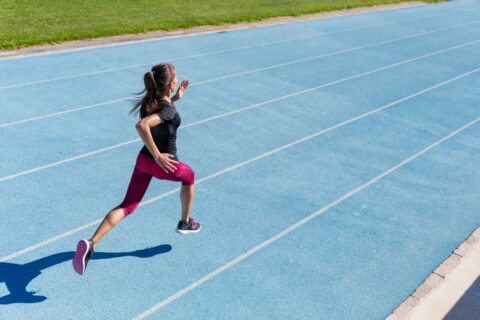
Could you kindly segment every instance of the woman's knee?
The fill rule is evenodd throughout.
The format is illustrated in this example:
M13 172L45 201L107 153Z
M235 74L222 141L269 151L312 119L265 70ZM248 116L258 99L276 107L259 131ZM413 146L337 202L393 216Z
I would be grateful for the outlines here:
M195 181L195 173L191 167L183 163L181 163L181 164L178 168L177 174L180 179L182 183L182 185L193 185Z
M193 185L195 181L195 173L190 167L189 169L185 176L183 181L182 182L183 185Z

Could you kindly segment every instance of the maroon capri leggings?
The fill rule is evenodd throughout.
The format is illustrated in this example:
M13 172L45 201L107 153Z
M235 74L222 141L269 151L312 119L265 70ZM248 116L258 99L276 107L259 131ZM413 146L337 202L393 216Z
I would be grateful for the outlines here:
M190 185L194 184L194 172L187 164L180 162L176 165L176 171L167 173L158 165L154 159L148 157L141 153L139 153L127 192L123 201L119 206L124 212L126 216L134 212L140 203L148 187L153 176L161 180L181 181L183 185Z

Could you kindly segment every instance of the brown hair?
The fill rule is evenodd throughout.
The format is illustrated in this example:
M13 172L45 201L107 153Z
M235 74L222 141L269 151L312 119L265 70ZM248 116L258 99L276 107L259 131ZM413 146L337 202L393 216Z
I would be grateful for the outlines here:
M161 106L159 101L167 86L175 77L175 70L172 64L166 63L161 63L152 67L151 71L145 73L143 78L145 87L142 91L137 94L139 98L135 103L133 108L131 109L130 114L135 114L140 113L140 118L146 117L158 111Z

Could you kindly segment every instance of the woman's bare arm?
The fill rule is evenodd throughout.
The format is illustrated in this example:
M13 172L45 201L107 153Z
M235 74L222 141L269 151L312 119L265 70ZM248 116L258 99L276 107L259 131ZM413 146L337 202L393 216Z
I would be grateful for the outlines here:
M172 159L174 156L170 154L164 153L160 153L157 146L154 142L153 137L151 133L150 128L162 123L162 119L156 114L154 114L141 119L135 126L141 138L145 145L153 156L156 162L168 173L169 171L172 172L176 170L175 164L179 163Z
M180 99L181 99L182 96L184 92L187 88L189 84L189 80L183 80L178 89L177 90L176 94L171 98L171 101L174 102Z

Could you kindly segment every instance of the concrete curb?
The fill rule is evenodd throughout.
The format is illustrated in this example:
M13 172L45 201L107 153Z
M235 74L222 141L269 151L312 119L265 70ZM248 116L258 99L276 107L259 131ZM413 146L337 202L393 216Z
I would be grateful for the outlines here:
M462 274L466 273L465 268L472 264L471 260L477 256L480 251L480 226L456 249L452 253L449 257L432 272L419 287L402 302L385 320L394 320L423 319L423 313L429 313L429 320L442 319L453 305L468 291L471 281L466 281L462 284L454 284L458 291L455 297L448 294L449 290L449 277L458 277L458 274ZM480 264L474 273L467 275L471 280L480 277ZM445 310L440 311L437 307L440 303L445 306Z

